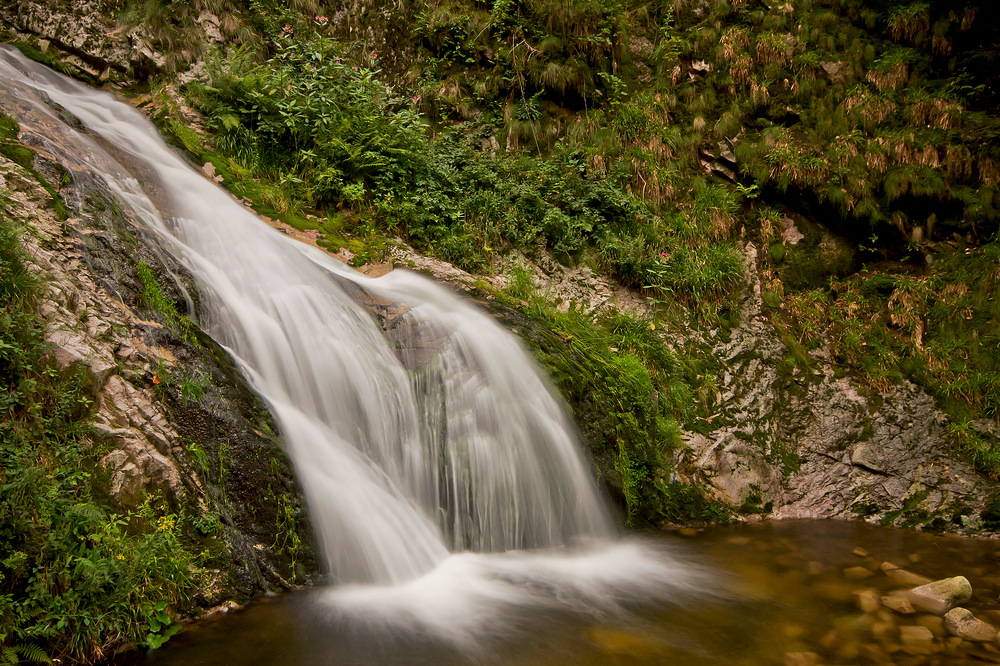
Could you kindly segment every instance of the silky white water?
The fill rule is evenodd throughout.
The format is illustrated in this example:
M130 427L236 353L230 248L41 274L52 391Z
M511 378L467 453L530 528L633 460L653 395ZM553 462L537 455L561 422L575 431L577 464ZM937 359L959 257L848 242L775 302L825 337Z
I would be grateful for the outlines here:
M167 147L144 117L124 102L53 73L5 47L0 50L0 107L21 118L22 132L30 142L58 156L72 172L95 173L197 279L201 296L200 325L231 352L273 411L302 483L335 589L330 600L336 607L383 618L415 621L417 607L437 608L420 620L471 637L489 608L546 604L613 611L624 597L666 594L691 578L662 554L616 541L614 524L583 459L572 424L517 340L448 290L418 275L396 270L377 280L366 278L318 250L291 240L266 225ZM66 124L52 103L67 111L85 130ZM371 304L384 309L380 326Z

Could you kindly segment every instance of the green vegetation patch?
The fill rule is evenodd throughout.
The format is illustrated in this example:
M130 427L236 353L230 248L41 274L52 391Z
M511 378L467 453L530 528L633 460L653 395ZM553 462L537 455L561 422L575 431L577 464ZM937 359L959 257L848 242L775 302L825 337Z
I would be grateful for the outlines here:
M104 452L88 437L92 400L90 381L84 369L63 373L54 364L42 321L35 312L39 282L28 269L17 231L5 209L7 202L0 197L0 475L0 638L5 660L57 658L88 662L132 645L157 647L180 626L173 623L171 609L195 590L199 577L196 559L182 542L185 517L157 497L148 496L136 510L123 515L110 511L92 491L96 479L108 473L96 463Z
M628 523L714 521L729 519L729 510L706 498L700 489L671 480L671 453L681 445L679 420L693 417L695 396L689 384L693 379L691 370L663 344L655 319L620 313L591 315L573 307L561 313L536 292L525 269L513 268L508 292L497 294L522 310L530 319L516 318L511 321L568 403L595 459L595 463L605 482L625 507Z

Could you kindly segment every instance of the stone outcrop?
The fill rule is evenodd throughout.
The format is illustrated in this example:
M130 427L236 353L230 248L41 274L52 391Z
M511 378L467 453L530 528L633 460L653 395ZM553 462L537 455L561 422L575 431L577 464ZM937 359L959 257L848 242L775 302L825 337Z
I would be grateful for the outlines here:
M116 3L105 0L80 0L56 5L42 0L14 0L0 4L0 35L10 40L34 43L39 49L80 73L100 81L142 79L159 70L164 65L164 56L154 49L140 27L122 28L114 21Z
M924 524L935 520L939 528L959 531L970 525L970 518L981 510L991 489L988 482L963 461L945 439L944 418L931 397L908 382L879 395L839 371L820 349L812 353L812 368L796 362L765 315L756 267L756 247L747 245L748 284L739 323L726 337L717 331L698 337L689 334L676 345L687 352L713 356L719 361L714 416L701 432L687 432L685 447L676 454L674 462L678 479L704 484L716 498L736 507L752 505L774 518L861 518L901 524Z

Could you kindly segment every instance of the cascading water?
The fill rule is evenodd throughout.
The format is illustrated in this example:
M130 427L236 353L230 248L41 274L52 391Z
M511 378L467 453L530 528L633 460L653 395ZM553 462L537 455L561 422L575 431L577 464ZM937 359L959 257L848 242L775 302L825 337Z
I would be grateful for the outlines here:
M416 606L434 597L452 634L490 606L563 604L610 609L626 598L682 587L685 576L669 561L634 544L614 542L614 525L582 459L572 426L517 340L444 288L413 274L397 270L378 280L366 278L314 248L299 244L270 228L171 151L141 114L112 96L59 76L4 47L0 52L0 107L21 118L23 133L64 160L69 170L96 173L199 281L202 298L201 325L232 353L274 412L303 484L332 577L339 584L360 584L333 593L335 606L377 614L416 615ZM568 554L509 553L521 549L551 549L590 539L590 545ZM79 130L64 121L67 111L85 130ZM381 327L370 310L382 308Z

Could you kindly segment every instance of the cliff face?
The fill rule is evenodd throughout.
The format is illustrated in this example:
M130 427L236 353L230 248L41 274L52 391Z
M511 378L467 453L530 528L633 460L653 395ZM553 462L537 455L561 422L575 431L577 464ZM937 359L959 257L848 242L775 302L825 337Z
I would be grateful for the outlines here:
M778 518L849 518L959 532L981 527L980 516L995 485L981 475L951 446L944 423L948 420L929 395L908 381L876 392L858 378L847 375L823 348L810 353L810 365L794 359L767 317L761 296L756 247L747 246L750 281L745 289L739 323L725 335L698 336L682 342L718 359L718 391L712 398L715 415L684 436L687 446L675 454L676 474L688 481L704 483L718 499L751 513Z
M65 5L57 5L39 0L17 0L0 6L0 27L5 33L5 41L30 42L41 51L77 75L98 82L110 81L123 82L145 79L160 69L164 62L164 57L153 49L148 37L141 28L122 29L114 19L117 3L104 0L86 0Z

